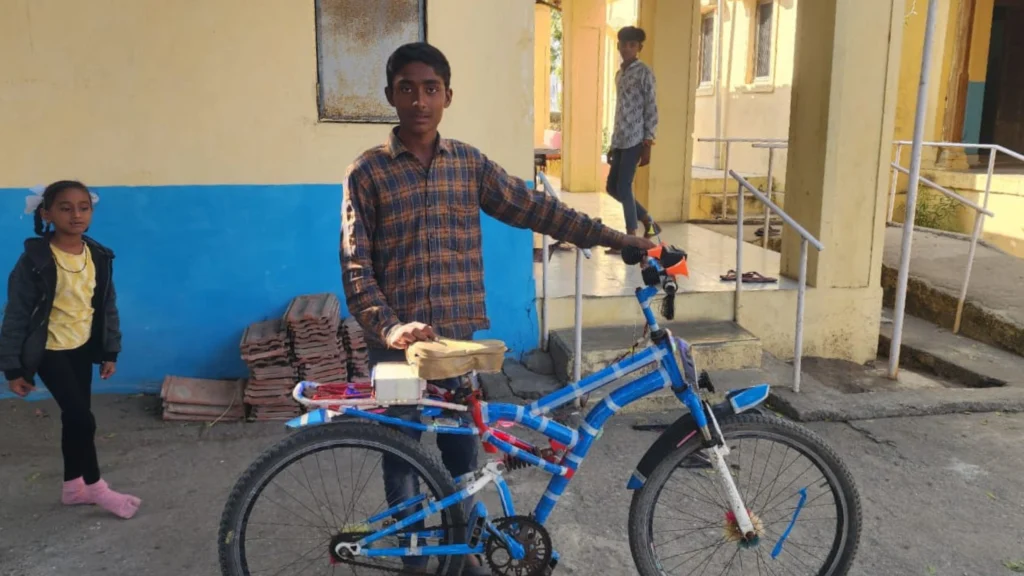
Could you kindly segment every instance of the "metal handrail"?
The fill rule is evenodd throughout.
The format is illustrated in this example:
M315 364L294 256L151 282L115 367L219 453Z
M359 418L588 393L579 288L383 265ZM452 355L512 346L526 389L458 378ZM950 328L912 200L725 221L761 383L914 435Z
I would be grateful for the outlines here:
M582 344L582 262L584 257L590 259L592 255L591 250L578 247L574 248L576 253L575 274L574 332L574 350L573 381L578 382L581 378ZM541 347L546 353L549 349L549 328L548 324L549 314L548 281L549 236L542 234L542 290ZM537 172L545 193L550 194L554 199L561 199L544 172Z
M734 311L735 321L739 320L740 299L742 290L742 256L744 240L743 210L744 190L748 191L800 235L801 243L798 288L796 328L794 350L794 378L793 391L799 393L801 380L804 316L807 277L808 244L820 252L824 250L823 244L790 216L735 171L730 170L728 174L738 182L737 242L736 261L736 290L734 302Z
M719 138L715 137L697 138L697 143L724 143L723 176L722 204L720 217L724 220L727 216L728 182L730 173L729 162L729 152L731 144L736 143L748 143L756 147L760 144L781 144L788 143L788 139L774 138L755 138L725 137ZM769 168L771 165L773 149L769 147ZM764 245L767 246L767 240Z
M768 149L768 163L767 186L766 197L771 200L773 192L773 177L774 155L775 150L788 149L788 141L781 142L753 143L751 148L764 148ZM762 247L767 250L769 246L770 228L770 211L766 204L764 212L764 227L762 241Z
M958 298L954 322L952 329L954 334L959 333L961 327L966 298L978 243L983 231L985 216L995 217L995 213L987 208L989 201L996 160L999 152L1024 162L1024 155L999 145L956 142L922 142L922 146L945 148L960 148L990 150L983 201L980 205L920 175L919 182L976 211L964 276ZM904 145L913 144L908 141L895 141L896 151L896 161L891 163L893 170L890 193L887 222L892 222L899 174L911 174L899 165L900 156ZM890 375L895 375L898 371L899 359L904 319L901 314L897 314L893 323L892 349L890 353ZM897 295L906 293L909 276L909 259L901 259L900 272L897 284ZM909 252L912 244L912 234L905 233L901 247L901 253ZM914 223L905 221L903 226L913 229Z
M959 142L923 142L922 146L932 147L949 148L979 149L990 150L1005 154L1023 162L1024 160L1024 154L1020 153L997 144L982 144ZM898 146L911 145L911 141L902 140L898 141L894 141L893 144Z
M918 181L928 187L935 190L956 201L988 216L996 216L993 212L985 208L955 192L938 184L931 180L921 176ZM892 162L891 166L894 170L905 175L909 175L909 170L901 166L896 162Z

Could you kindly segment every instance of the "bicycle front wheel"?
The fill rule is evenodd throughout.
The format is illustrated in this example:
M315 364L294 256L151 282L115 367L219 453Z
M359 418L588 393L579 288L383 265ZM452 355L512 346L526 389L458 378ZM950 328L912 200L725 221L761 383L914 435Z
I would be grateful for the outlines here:
M861 526L861 504L851 474L838 456L820 437L802 426L771 416L740 414L719 421L729 453L726 462L759 536L754 543L743 539L713 468L695 436L676 449L656 467L643 487L633 495L629 521L630 546L637 568L643 576L674 574L738 574L742 576L841 576L848 573L858 546Z
M340 542L353 543L419 510L427 498L438 500L455 492L454 481L435 456L425 451L417 442L393 429L363 422L345 422L304 428L263 453L238 480L223 511L218 541L221 569L224 576L285 576L289 574L359 575L363 574L414 573L453 576L461 571L463 556L422 557L372 556L339 557L333 551ZM418 538L421 546L465 543L465 515L462 505L452 505L398 535L379 540L372 548L394 549L407 547ZM409 484L391 489L421 495L400 514L387 512L409 495L386 492L384 477L386 467L402 466Z

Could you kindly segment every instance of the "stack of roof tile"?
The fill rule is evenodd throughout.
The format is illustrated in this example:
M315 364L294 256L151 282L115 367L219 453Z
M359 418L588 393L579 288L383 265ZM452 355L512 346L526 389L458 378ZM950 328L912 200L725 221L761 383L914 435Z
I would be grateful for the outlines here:
M245 407L243 401L243 380L208 380L167 376L162 384L161 395L163 402L163 419L182 421L214 421L237 420L245 417Z
M244 332L240 345L242 359L248 364L250 371L250 379L245 390L245 403L252 407L252 418L257 419L269 419L288 418L301 413L301 408L290 396L291 392L298 380L298 374L292 363L288 343L287 331L281 318L252 324Z
M349 317L341 324L341 334L343 343L348 359L348 370L350 378L353 382L369 380L369 361L368 348L363 329L353 317Z
M347 356L338 336L340 323L340 303L334 294L327 293L313 295L299 296L292 301L286 312L284 320L287 327L295 366L303 380L325 383L340 383L348 381Z

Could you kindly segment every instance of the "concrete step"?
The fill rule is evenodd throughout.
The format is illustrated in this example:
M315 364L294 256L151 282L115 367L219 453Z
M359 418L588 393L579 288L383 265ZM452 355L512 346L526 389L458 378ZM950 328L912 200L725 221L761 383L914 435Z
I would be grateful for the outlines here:
M960 334L974 340L1000 348L1024 357L1024 325L997 310L990 309L981 303L973 300L969 294L964 309ZM932 285L928 281L911 275L908 284L906 310L907 314L923 319L947 329L951 329L954 323L958 297L953 291ZM883 266L882 283L884 294L884 305L890 307L894 306L898 270L889 266Z
M900 358L900 367L928 372L955 382L966 388L991 388L1009 386L1024 389L1024 358L1008 351L959 335L919 318L909 316L905 317ZM889 357L893 326L891 322L893 311L886 308L883 312L883 320L880 326L879 356Z
M693 323L673 322L666 326L675 334L693 345L695 363L699 370L727 370L760 367L763 348L759 339L733 322L699 322ZM582 342L582 361L581 370L584 377L601 370L627 351L632 344L642 333L642 325L635 328L631 325L584 328ZM556 375L562 382L568 382L572 377L574 333L571 329L552 332L550 349Z

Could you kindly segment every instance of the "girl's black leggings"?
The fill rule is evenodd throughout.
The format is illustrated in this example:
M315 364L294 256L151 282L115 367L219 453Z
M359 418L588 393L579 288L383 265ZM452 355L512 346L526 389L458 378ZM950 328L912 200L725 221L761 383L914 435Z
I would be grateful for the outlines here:
M39 372L39 376L61 409L62 431L62 449L64 464L64 481L83 477L86 484L92 484L100 480L100 474L95 443L96 424L91 409L91 388L94 367L87 346L66 351L46 351Z

